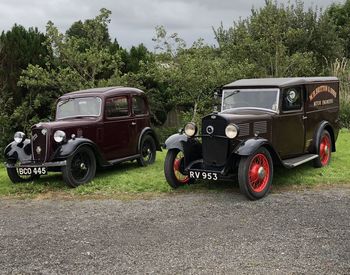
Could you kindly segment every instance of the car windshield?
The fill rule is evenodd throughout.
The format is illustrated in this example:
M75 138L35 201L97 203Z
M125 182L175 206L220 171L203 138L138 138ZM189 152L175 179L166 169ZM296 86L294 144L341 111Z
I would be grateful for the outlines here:
M61 119L79 117L96 117L100 116L101 112L101 99L98 97L83 97L79 98L73 98L63 99L58 102L57 107L56 118L57 120Z
M278 89L228 89L223 91L222 102L222 111L235 108L252 108L267 109L276 112L278 107Z

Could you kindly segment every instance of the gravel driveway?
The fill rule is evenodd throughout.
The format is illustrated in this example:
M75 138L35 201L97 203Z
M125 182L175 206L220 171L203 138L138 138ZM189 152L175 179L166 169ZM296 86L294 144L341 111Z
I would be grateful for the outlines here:
M149 200L126 201L108 200L69 201L59 200L28 201L5 200L0 201L0 273L42 273L46 274L65 273L93 274L100 273L161 273L194 274L201 273L270 274L301 273L316 274L325 273L350 274L350 187L297 192L291 191L270 195L265 199L255 202L248 201L237 193L209 193L178 195Z

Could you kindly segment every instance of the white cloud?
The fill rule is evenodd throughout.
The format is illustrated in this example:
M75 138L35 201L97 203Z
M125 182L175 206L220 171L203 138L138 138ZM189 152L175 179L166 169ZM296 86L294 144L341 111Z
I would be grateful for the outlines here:
M164 25L169 32L177 32L190 44L199 37L203 38L209 43L214 43L214 36L211 26L218 27L222 21L225 26L230 26L234 20L249 15L252 7L256 8L264 5L265 0L247 0L243 1L223 0L147 0L102 0L98 1L88 0L18 0L2 1L0 3L0 30L8 30L16 23L28 27L35 26L44 32L46 23L50 20L63 32L75 21L95 17L98 13L100 8L104 7L112 11L112 20L109 27L111 36L116 38L123 47L128 47L142 42L151 48L153 44L151 40L154 35L154 28L158 25ZM311 6L325 7L335 1L329 0L305 0L305 6Z

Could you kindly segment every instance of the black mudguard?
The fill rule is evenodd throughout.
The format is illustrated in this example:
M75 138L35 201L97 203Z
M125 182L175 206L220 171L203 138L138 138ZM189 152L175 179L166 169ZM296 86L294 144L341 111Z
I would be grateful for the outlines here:
M21 162L27 162L31 161L31 157L32 153L31 143L30 139L25 139L22 143L17 143L14 141L8 145L7 146L4 151L4 157L7 162L14 162L18 160Z
M165 142L164 148L169 150L172 149L179 149L180 151L184 151L184 148L183 143L188 141L188 137L186 135L182 134L174 134L167 138L167 139Z
M158 151L162 151L162 149L158 138L154 130L149 127L147 127L143 129L139 137L138 144L138 148L137 152L140 152L141 142L144 135L148 135L152 136L155 141L156 145L157 152Z
M53 160L65 160L74 154L77 150L83 146L87 146L91 148L93 151L96 157L97 161L100 165L108 165L108 164L103 158L97 146L94 142L89 139L83 138L74 138L76 139L71 139L69 140L58 148L57 149L54 154Z
M241 143L235 148L234 153L241 156L247 156L253 154L256 150L262 146L267 145L269 145L269 143L266 139L260 138L251 138L253 139L249 139Z
M195 138L188 138L186 135L182 134L175 134L171 136L165 141L165 143L164 148L168 150L175 149L177 149L183 152L185 159L185 164L186 166L193 161L197 160L202 158L202 144Z
M245 141L241 143L234 149L233 153L240 156L248 156L254 153L259 148L263 146L264 147L269 151L274 162L274 164L282 164L282 161L279 155L268 140L263 138L253 138Z
M317 154L319 153L318 150L319 150L318 145L320 141L323 130L327 129L330 135L331 135L332 143L332 152L334 152L336 151L336 147L335 143L337 136L335 136L339 133L337 131L335 134L334 129L331 124L327 121L322 121L318 126L315 131L313 139L312 148L312 152Z

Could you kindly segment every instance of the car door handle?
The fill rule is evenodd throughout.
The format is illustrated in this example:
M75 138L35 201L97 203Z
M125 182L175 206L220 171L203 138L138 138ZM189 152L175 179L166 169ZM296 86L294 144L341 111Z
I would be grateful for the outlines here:
M136 125L136 122L132 122L131 125L134 126Z
M309 117L306 116L302 116L302 119L305 120Z

